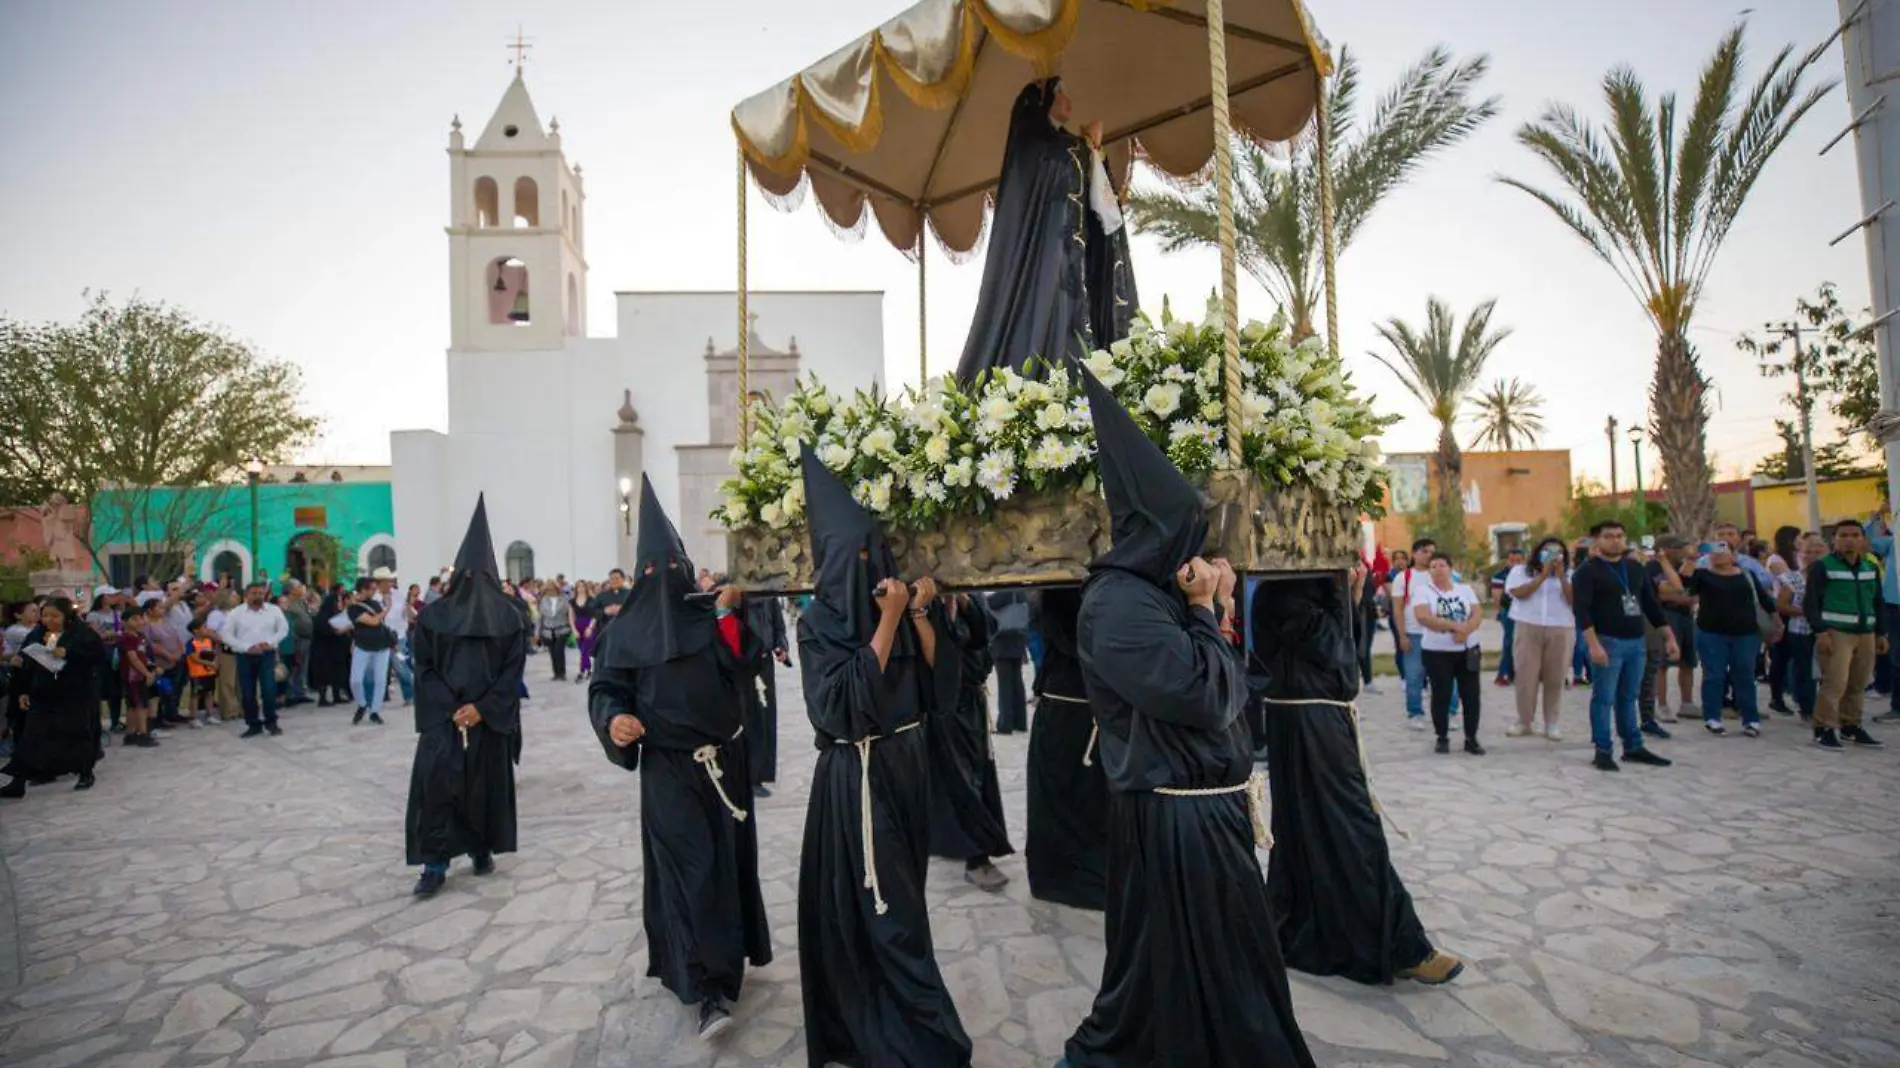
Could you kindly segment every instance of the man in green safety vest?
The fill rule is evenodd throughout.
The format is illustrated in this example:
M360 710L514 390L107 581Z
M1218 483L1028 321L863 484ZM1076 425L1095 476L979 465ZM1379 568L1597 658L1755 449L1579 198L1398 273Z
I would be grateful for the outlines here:
M1814 744L1826 752L1843 751L1843 740L1865 748L1881 745L1862 727L1863 693L1873 672L1874 658L1887 652L1886 626L1881 604L1881 576L1877 564L1866 555L1867 541L1862 525L1852 518L1842 520L1833 530L1833 552L1812 564L1807 575L1803 612L1816 637L1822 680L1813 721Z

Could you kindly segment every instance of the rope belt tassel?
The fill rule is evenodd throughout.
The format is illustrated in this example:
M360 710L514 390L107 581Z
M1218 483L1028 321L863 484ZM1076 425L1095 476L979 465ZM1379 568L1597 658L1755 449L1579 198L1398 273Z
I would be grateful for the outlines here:
M1266 781L1264 776L1256 770L1242 783L1221 787L1194 788L1157 787L1151 792L1170 797L1209 797L1245 793L1254 841L1257 847L1272 848L1273 842L1266 816Z
M881 888L877 874L870 772L872 747L875 742L919 728L922 721L916 721L900 727L890 735L868 735L860 739L834 739L835 744L852 746L857 750L860 761L860 828L865 875L863 886L872 892L876 915L885 915L889 907L881 895Z
M1081 763L1083 767L1093 767L1093 755L1096 751L1099 735L1099 722L1092 720L1090 737L1085 749ZM1040 700L1083 705L1088 705L1087 699L1048 693L1039 694Z
M720 799L736 822L744 822L750 813L736 806L726 792L722 784L723 770L719 762L720 745L707 744L699 747L691 752L694 761L703 767ZM734 741L743 734L743 727L733 737Z
M1365 781L1369 799L1374 810L1395 832L1408 841L1412 838L1411 833L1389 814L1379 799L1375 790L1359 714L1355 701L1340 701L1316 698L1308 699L1279 699L1262 697L1262 704L1289 706L1314 704L1345 709L1349 714L1356 745L1359 764Z

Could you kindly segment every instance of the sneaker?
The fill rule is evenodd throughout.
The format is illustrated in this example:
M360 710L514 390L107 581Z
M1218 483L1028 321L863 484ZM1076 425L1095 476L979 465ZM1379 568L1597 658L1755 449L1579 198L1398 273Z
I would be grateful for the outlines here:
M259 736L263 734L263 728L260 726L249 726L240 735L241 738L251 738Z
M1383 690L1379 687L1376 682L1367 682L1362 685L1361 690L1362 694L1375 695L1383 693Z
M1758 725L1750 723L1743 726L1742 732L1745 737L1752 738L1759 738L1762 733Z
M362 723L367 713L367 708L358 705L352 720L352 725L357 725Z
M731 1026L731 1014L723 999L717 996L709 996L700 1003L698 1032L700 1039L711 1040Z
M1494 680L1494 686L1501 688L1509 687L1513 685L1513 681L1502 677L1499 677Z
M1767 706L1769 710L1784 716L1791 716L1795 714L1793 710L1787 706L1783 699L1771 699Z
M1450 746L1448 738L1442 736L1436 739L1434 752L1438 754L1446 754L1450 752Z
M1418 732L1427 729L1426 717L1420 715L1416 716L1408 716L1407 727Z
M1845 750L1836 732L1833 728L1818 728L1814 730L1813 743L1817 747L1826 752L1838 753Z
M1840 737L1859 746L1874 748L1882 747L1882 743L1869 734L1861 727L1857 725L1841 728L1839 732Z
M155 738L151 732L136 736L128 736L129 740L127 744L134 747L149 748L156 748L160 746L160 742Z
M1705 730L1712 735L1721 736L1726 734L1726 728L1719 720L1704 720Z
M369 713L369 722L374 725L384 725L384 719L377 713Z
M1547 728L1544 732L1544 736L1548 741L1555 742L1560 742L1564 739L1561 730L1554 725Z
M1697 705L1685 701L1679 708L1679 714L1682 719L1689 720L1700 718L1700 711Z
M1461 959L1439 950L1433 950L1423 961L1413 967L1401 970L1397 974L1397 978L1410 979L1426 985L1442 985L1456 978L1466 967Z
M91 789L95 784L95 778L93 773L89 771L80 773L73 789L76 791L83 791Z
M1000 892L1009 882L1009 878L991 863L987 862L976 867L966 870L965 875L966 880L984 891L992 893Z
M412 896L423 898L433 897L444 885L446 881L446 874L439 872L425 870L412 890Z
M1658 767L1665 767L1672 766L1673 761L1655 754L1646 748L1634 750L1626 750L1623 755L1624 763L1641 764Z
M1653 718L1643 720L1640 729L1642 733L1664 740L1671 738L1671 732L1661 726Z
M1533 733L1532 728L1522 723L1515 722L1506 728L1506 737L1515 738L1528 736Z
M1463 748L1466 753L1475 756L1482 756L1486 754L1486 750L1476 738L1469 738L1465 740Z
M280 726L275 723L268 723L265 728L268 733L273 736L281 736L283 732Z

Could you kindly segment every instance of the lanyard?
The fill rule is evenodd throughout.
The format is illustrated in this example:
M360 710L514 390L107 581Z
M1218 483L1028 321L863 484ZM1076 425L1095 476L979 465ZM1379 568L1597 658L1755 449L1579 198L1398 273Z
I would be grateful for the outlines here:
M1631 592L1629 583L1623 567L1623 561L1620 560L1613 564L1608 561L1603 562L1617 580L1626 596Z

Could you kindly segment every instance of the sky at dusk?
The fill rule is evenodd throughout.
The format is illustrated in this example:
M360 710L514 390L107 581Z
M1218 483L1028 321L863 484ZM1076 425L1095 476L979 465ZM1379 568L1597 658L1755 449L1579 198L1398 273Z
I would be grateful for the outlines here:
M410 0L397 4L70 3L16 0L0 6L0 94L11 119L0 186L0 313L23 319L72 318L90 289L170 300L303 367L307 402L326 422L311 462L387 462L389 430L445 425L444 349L448 342L448 132L452 115L478 133L513 75L504 43L521 19L534 45L525 77L542 119L559 116L568 157L586 168L590 317L597 333L612 330L615 290L731 288L734 278L733 145L726 114L735 102L829 53L899 11L902 1L500 4L481 0ZM1615 0L1563 5L1513 0L1313 0L1319 30L1360 55L1368 103L1435 42L1493 58L1485 89L1503 98L1503 115L1384 203L1340 262L1341 344L1358 383L1406 418L1383 441L1388 452L1429 449L1436 428L1375 360L1373 323L1394 315L1422 321L1427 294L1441 294L1460 312L1496 296L1496 322L1514 327L1486 375L1527 378L1547 397L1545 447L1570 447L1577 474L1606 475L1605 417L1643 418L1654 334L1631 296L1547 210L1493 179L1501 173L1556 185L1511 135L1554 99L1601 117L1600 78L1618 62L1633 65L1652 88L1691 97L1698 68L1742 7L1709 0ZM1780 390L1735 349L1735 334L1791 313L1795 298L1833 280L1852 309L1866 305L1866 258L1858 235L1831 249L1826 242L1860 216L1850 140L1821 158L1816 153L1850 118L1840 89L1813 112L1767 170L1717 263L1692 336L1717 387L1711 446L1722 475L1745 469L1774 446ZM753 199L751 279L755 288L884 289L888 380L916 380L915 268L874 234L853 245L835 239L813 208L782 216ZM1141 235L1133 249L1144 306L1157 313L1163 297L1197 313L1219 274L1214 251L1166 255ZM931 263L930 346L933 372L948 371L962 347L981 266ZM1806 51L1834 29L1836 4L1814 0L1766 0L1748 16L1750 55L1757 64L1786 42ZM1265 318L1273 308L1243 275L1242 315ZM1843 72L1838 43L1818 66L1827 79Z

